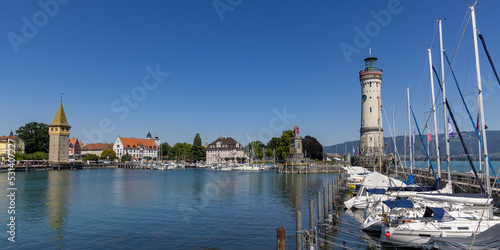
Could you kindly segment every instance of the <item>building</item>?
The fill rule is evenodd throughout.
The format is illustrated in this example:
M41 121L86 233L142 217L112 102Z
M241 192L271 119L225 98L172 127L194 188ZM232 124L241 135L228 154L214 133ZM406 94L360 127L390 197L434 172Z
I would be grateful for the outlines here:
M362 93L361 102L362 100L361 109L361 118L360 141L360 154L363 155L374 154L374 153L378 154L383 148L383 135L381 105L381 96L382 70L376 68L376 64L377 58L371 57L371 53L369 57L365 59L365 69L359 72Z
M103 150L106 149L113 149L113 144L111 143L94 143L92 144L87 144L83 146L81 150L81 154L84 155L93 154L98 156L99 158L101 155Z
M243 146L231 137L221 137L216 140L208 145L206 151L206 157L207 163L217 163L234 162L234 159L246 157ZM230 158L230 160L226 161L226 158Z
M69 138L71 126L69 125L67 121L62 103L62 99L53 121L49 126L49 134L50 138L49 151L49 164L53 163L57 163L62 164L69 163Z
M82 153L81 154L81 149L83 145L78 139L79 138L70 138L69 141L69 157L74 159L79 157Z
M132 159L136 159L141 160L147 157L151 157L151 159L157 159L159 152L159 148L156 143L160 144L159 139L153 140L150 133L148 133L148 138L144 139L136 138L127 138L118 136L113 145L113 149L115 152L118 158L120 158L124 155L128 154L132 156Z
M353 165L367 167L374 167L380 164L381 165L385 160L383 153L384 147L382 121L381 88L383 71L376 68L376 64L377 58L371 56L371 50L369 57L365 59L365 69L359 72L359 76L361 88L361 120L359 154L351 159Z
M20 137L16 136L14 136L12 130L9 135L10 136L0 136L0 158L1 162L5 162L8 159L9 155L9 149L11 150L10 153L12 155L15 153L19 153L24 154L25 152L25 143Z

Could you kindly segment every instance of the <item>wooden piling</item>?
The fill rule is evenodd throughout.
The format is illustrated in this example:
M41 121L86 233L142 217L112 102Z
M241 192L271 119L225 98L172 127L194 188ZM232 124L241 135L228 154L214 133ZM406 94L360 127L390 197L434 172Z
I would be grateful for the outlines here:
M324 218L326 221L328 214L328 203L326 187L323 187L323 194L324 210Z
M331 204L332 206L331 193L331 183L328 183L328 210L329 212L332 211L332 207Z
M322 208L321 197L321 192L319 191L316 193L318 194L317 199L317 203L318 203L317 207L318 217L318 225L322 220L322 210L321 212Z
M299 210L297 210L296 213L296 249L298 250L302 250L302 212Z
M286 236L285 232L285 228L281 227L280 227L278 228L277 229L277 250L285 250L285 240Z
M310 231L311 233L314 229L314 201L315 200L311 199L309 201L309 225Z

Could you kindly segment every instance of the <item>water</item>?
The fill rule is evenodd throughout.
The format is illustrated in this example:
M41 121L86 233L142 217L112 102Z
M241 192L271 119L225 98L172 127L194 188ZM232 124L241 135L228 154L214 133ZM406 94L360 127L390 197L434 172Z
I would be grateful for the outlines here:
M16 172L16 243L7 242L8 205L7 196L7 173L0 173L0 207L0 224L3 230L0 248L5 249L105 249L159 249L202 249L211 248L234 249L276 249L276 229L284 226L286 230L286 246L288 250L295 247L295 209L300 208L303 213L303 226L308 228L308 206L310 197L316 201L317 192L334 179L336 174L287 175L268 172L252 173L197 170L158 171L125 169L93 169L95 170ZM340 230L337 235L343 238L350 247L365 249L358 223L352 216L342 213L340 218L346 230Z
M450 169L452 172L465 173L469 173L471 170L470 163L467 161L451 161L450 164ZM427 169L428 167L428 162L426 161L418 161L414 162L416 168L420 168ZM491 161L492 165L494 170L496 174L500 167L500 161ZM473 161L473 163L477 171L479 171L480 170L479 165L479 161ZM442 160L441 170L444 171L446 170L446 162ZM433 166L436 171L437 171L437 163L436 161L432 161ZM482 167L481 169L484 174L485 170L484 162L482 162ZM494 176L491 170L490 168L490 176ZM406 166L409 166L409 162L406 162Z

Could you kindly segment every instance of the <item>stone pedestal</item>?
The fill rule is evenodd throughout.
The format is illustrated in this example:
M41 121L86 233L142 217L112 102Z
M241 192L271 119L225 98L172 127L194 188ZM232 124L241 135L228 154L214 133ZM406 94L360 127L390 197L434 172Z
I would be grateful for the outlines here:
M288 162L292 162L290 163L296 162L300 162L304 161L303 146L302 142L302 138L298 137L292 137L291 140L290 151L288 159Z

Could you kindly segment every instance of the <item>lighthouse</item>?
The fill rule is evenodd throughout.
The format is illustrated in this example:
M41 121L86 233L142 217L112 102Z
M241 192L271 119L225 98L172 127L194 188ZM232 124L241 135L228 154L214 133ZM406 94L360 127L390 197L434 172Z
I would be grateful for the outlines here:
M371 56L371 50L370 48L369 57L365 59L365 69L360 71L359 75L361 87L361 118L360 141L360 156L374 156L382 151L384 144L383 139L382 117L381 112L382 107L381 102L381 87L383 71L376 68L376 64L377 58Z

